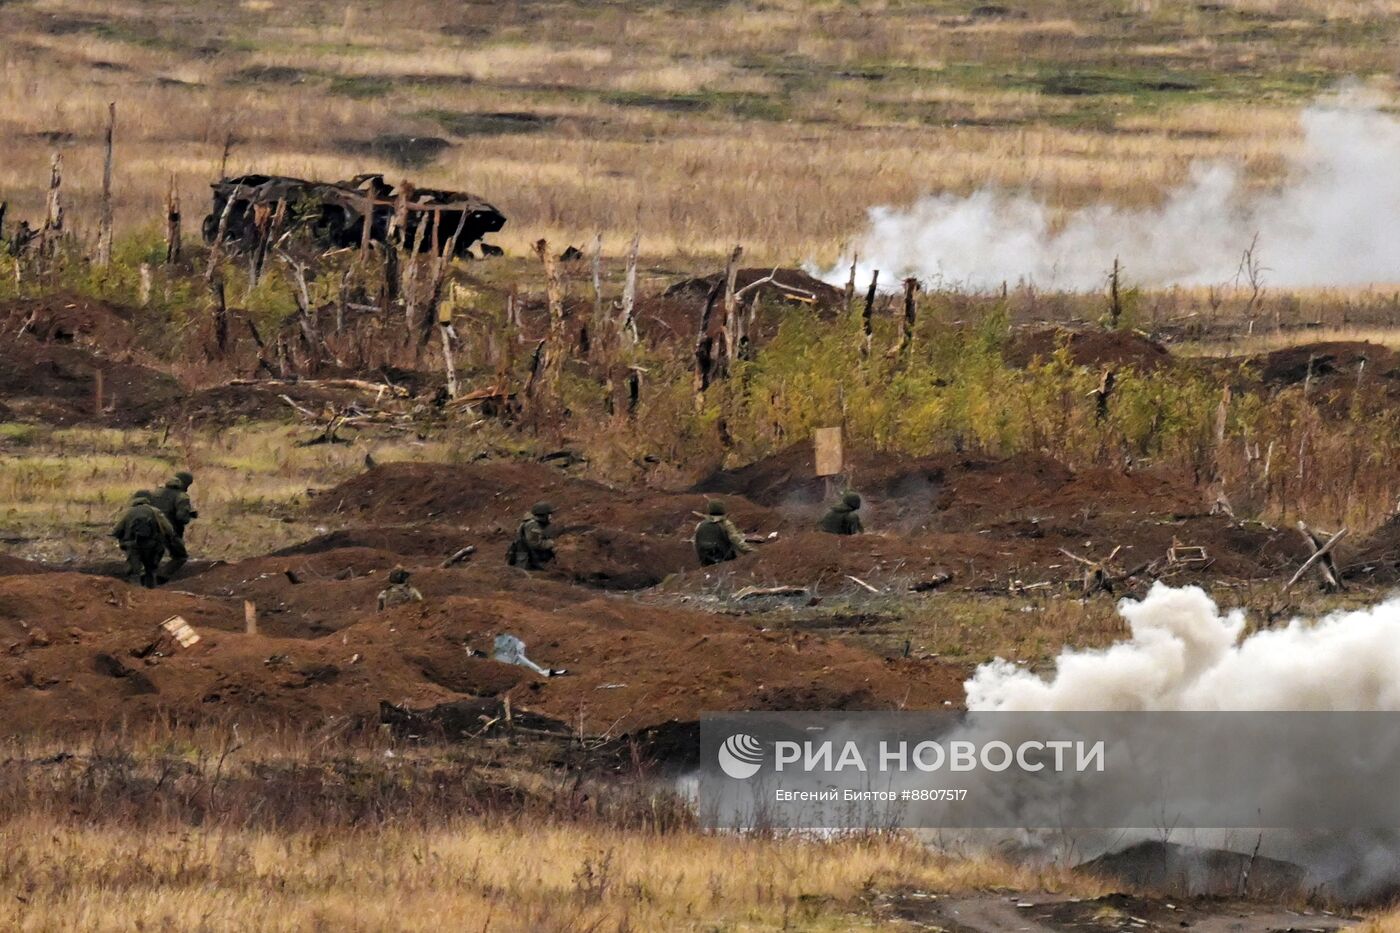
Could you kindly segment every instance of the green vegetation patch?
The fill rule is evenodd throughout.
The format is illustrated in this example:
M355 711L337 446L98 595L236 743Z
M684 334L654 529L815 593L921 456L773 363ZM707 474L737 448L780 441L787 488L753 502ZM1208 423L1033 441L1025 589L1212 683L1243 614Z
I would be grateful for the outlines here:
M558 117L528 112L479 112L430 109L418 114L435 122L446 132L459 137L525 134L542 131L558 123Z
M708 112L726 114L743 119L769 120L776 121L787 119L789 115L785 102L775 96L748 92L712 91L700 91L669 94L657 94L642 92L614 92L604 95L604 100L615 105L673 112Z

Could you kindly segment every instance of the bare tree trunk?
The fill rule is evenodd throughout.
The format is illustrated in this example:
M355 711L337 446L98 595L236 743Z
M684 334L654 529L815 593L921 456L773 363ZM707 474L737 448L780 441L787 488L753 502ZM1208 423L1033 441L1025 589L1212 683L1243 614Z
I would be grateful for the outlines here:
M116 103L109 103L108 118L105 135L105 152L96 259L96 264L101 267L109 265L112 257L113 233L112 179L114 155L114 137L116 113Z
M64 213L61 194L62 182L62 155L56 152L51 157L51 176L46 201L46 211L45 220L39 235L39 250L41 257L50 257L58 239L62 236L64 229Z
M917 313L917 300L916 296L919 289L919 284L916 278L911 277L904 280L904 315L901 330L901 335L892 355L902 358L909 352L912 346Z
M873 337L873 313L877 290L879 270L874 270L866 296L862 316L862 332L863 336L861 351L862 358L868 358L872 347Z
M846 285L844 299L846 315L852 313L854 300L858 259L858 254L853 254L852 259L849 277Z
M563 288L556 259L549 252L547 242L543 238L534 244L535 251L543 263L546 279L549 316L549 327L543 360L542 374L546 391L552 397L557 390L566 352L565 329L565 316Z
M694 351L695 368L693 381L694 403L697 409L702 407L704 393L710 385L715 366L714 353L714 338L710 333L715 307L720 301L725 284L724 279L715 283L707 297L699 323Z
M226 203L221 214L214 241L210 247L204 279L207 285L212 282L218 269L218 265L222 257L222 249L227 233L231 213L234 205L241 195L242 189L241 184L236 186Z
M637 230L631 243L626 262L626 269L621 311L621 322L619 328L619 342L624 349L635 345L639 340L635 319L635 305L637 285L637 266L640 242L640 231Z
M173 264L179 261L181 254L181 213L180 198L175 176L172 173L166 200L166 264Z
M223 278L219 277L209 284L213 301L212 314L216 351L219 358L225 357L227 350L229 333L225 289Z
M1109 328L1116 331L1120 325L1123 313L1123 308L1121 286L1121 268L1119 259L1115 256L1109 279Z
M600 231L595 238L592 260L592 283L594 294L594 310L591 327L593 335L592 344L602 347L608 324L605 314L602 290L602 256L603 238Z
M451 324L439 324L439 330L442 342L442 348L446 377L446 385L449 398L455 398L459 395L458 384L455 366L453 341Z
M737 301L735 295L739 261L743 251L741 246L736 245L729 255L725 271L724 282L723 317L721 323L721 353L715 367L716 372L722 375L727 373L730 362L735 358L736 336L735 329L739 327Z

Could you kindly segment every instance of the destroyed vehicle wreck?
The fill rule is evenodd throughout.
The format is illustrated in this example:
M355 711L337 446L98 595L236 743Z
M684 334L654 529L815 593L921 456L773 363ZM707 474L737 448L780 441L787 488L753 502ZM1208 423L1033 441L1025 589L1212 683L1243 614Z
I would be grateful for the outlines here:
M473 195L459 191L388 185L381 174L362 174L350 180L326 183L281 176L253 174L225 178L211 185L213 190L211 211L203 220L203 238L210 245L220 239L231 248L253 250L259 243L291 229L304 229L327 250L361 245L365 238L365 217L369 217L368 240L380 243L397 242L421 252L440 252L455 240L453 255L467 257L474 242L503 228L506 218L495 207Z

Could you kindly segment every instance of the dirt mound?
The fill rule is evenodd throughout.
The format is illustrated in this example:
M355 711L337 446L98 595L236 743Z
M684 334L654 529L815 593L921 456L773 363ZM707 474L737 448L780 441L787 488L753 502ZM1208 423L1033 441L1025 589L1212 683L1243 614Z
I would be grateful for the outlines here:
M535 501L547 498L557 509L553 530L559 558L546 575L602 588L630 590L653 586L671 574L698 567L689 537L709 497L699 493L624 492L565 475L555 468L532 462L501 462L469 465L387 463L317 495L310 510L328 521L343 516L358 523L430 521L458 529L455 538L439 529L436 543L456 545L439 553L470 545L477 547L479 558L499 566L520 519ZM780 514L733 497L725 499L736 522L751 533L765 535L786 526ZM348 543L370 543L377 539L356 533L336 540Z
M569 722L588 734L613 734L694 717L699 709L773 709L813 703L853 708L933 707L961 699L961 670L919 661L887 661L850 647L807 636L787 637L732 619L608 598L493 567L422 571L413 577L428 599L378 614L372 604L383 575L310 579L310 567L328 572L344 561L366 570L394 556L339 551L302 559L309 578L295 585L279 572L259 573L256 561L218 568L190 582L220 594L133 589L118 582L71 574L0 578L0 711L15 733L160 717L182 722L242 720L317 726L333 717L377 715L380 700L420 709L465 698L511 695L514 707ZM570 670L568 677L548 678L482 658L502 631L520 636L537 664ZM202 635L193 647L153 646L159 621L179 613ZM243 599L258 605L260 635L243 632ZM314 606L335 626L308 617Z
M1036 361L1047 362L1062 347L1067 347L1069 358L1074 365L1095 369L1107 367L1118 369L1131 368L1141 372L1151 372L1172 364L1173 358L1166 348L1146 337L1132 331L1070 330L1059 328L1048 328L1018 332L1003 350L1003 358L1011 367L1026 368Z
M0 331L18 336L24 336L41 343L97 348L108 354L121 353L133 349L137 340L129 310L86 297L55 295L39 299L18 299L0 304Z
M279 557L316 554L345 549L373 549L408 557L445 558L466 546L461 529L450 525L425 524L421 525L396 525L357 526L331 531L301 543L272 552L268 557Z
M392 404L378 397L374 388L349 382L323 381L307 382L264 381L260 382L231 382L193 392L178 406L182 416L201 424L233 424L241 420L282 422L300 417L295 409L287 403L287 398L312 412L343 409L354 403L372 402L378 408L392 408Z
M1385 585L1400 582L1400 515L1395 515L1353 547L1339 546L1339 561L1344 576Z
M178 381L169 375L141 365L104 358L79 347L54 344L11 344L0 351L0 390L15 417L60 425L95 422L119 426L142 425L175 409L186 393ZM102 414L95 412L100 373Z
M1130 472L1096 469L1077 474L1054 459L1032 454L995 458L948 454L913 459L894 454L858 452L848 468L852 484L867 500L862 512L867 525L913 531L923 528L941 531L973 530L1012 518L1056 516L1079 512L1169 515L1200 513L1203 497L1186 475L1158 469ZM816 477L812 445L801 443L745 467L717 473L698 484L696 490L740 496L779 509L787 518L808 523L820 514L827 497L827 481Z
M799 268L743 268L736 273L736 289L742 290L770 277L774 280L758 286L753 290L764 302L778 301L808 303L822 309L831 309L844 302L844 292L818 279ZM722 286L723 272L718 272L711 275L687 279L672 285L664 291L662 298L695 301L704 301L714 288Z
M53 572L53 569L43 564L7 555L0 554L0 576L14 576Z
M1359 375L1392 380L1400 379L1400 353L1380 345L1366 342L1326 342L1291 347L1254 357L1232 358L1229 362L1246 364L1257 371L1260 382L1267 387L1276 388L1303 384L1309 381L1320 389L1332 386L1354 385Z
M309 509L313 514L394 523L434 521L453 522L492 521L514 529L514 520L536 501L548 498L560 511L561 520L567 522L574 506L583 501L613 495L605 486L567 476L555 468L534 462L490 462L470 466L405 462L382 464L329 490L318 493Z
M1139 891L1143 890L1188 896L1238 896L1242 878L1248 878L1250 896L1279 898L1298 897L1307 893L1304 886L1306 871L1302 866L1286 861L1223 849L1211 849L1154 841L1144 841L1122 850L1104 855L1076 866L1076 871Z

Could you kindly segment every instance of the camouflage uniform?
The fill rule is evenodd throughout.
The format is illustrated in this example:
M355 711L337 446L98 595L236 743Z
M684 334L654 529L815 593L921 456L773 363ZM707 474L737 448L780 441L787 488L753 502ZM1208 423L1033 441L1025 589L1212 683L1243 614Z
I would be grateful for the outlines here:
M863 529L858 513L862 503L861 497L857 493L847 492L843 496L841 501L830 509L820 524L820 530L827 533L841 535L853 535L862 533Z
M706 518L697 524L694 533L694 543L698 559L703 567L732 560L743 554L753 551L753 547L745 540L744 536L727 517L724 504L716 500L708 504Z
M421 592L407 582L409 578L409 572L401 568L397 568L389 574L389 586L378 593L378 610L382 612L386 609L414 602L423 602L423 597Z
M194 509L187 491L193 480L192 473L180 471L152 496L152 504L164 514L174 529L174 534L169 545L170 560L163 574L168 578L174 575L188 560L188 554L183 539L184 530L189 523L199 515Z
M549 503L542 502L536 504L518 527L517 535L508 552L507 559L509 564L531 570L538 570L555 558L555 550L548 531L553 509Z
M151 504L150 494L143 490L134 495L128 507L113 529L112 536L117 539L127 559L127 575L137 576L144 587L153 589L157 583L156 570L170 542L175 539L174 529L163 513Z

